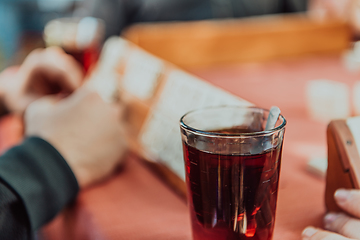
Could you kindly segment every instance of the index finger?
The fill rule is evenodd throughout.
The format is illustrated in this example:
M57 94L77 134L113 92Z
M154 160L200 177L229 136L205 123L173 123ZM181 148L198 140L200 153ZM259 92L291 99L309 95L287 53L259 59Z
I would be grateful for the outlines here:
M80 86L82 82L84 75L83 70L80 65L72 56L68 55L63 51L60 48L51 48L34 50L25 60L20 68L19 72L23 79L25 88L30 85L34 83L39 75L44 76L49 83L55 83L61 87L64 91L72 92Z
M59 82L62 86L67 88L67 90L73 91L80 87L84 77L83 69L79 63L72 56L67 54L59 48L55 47L51 47L46 49L46 54L43 60L49 63L52 67L56 67L60 71L62 72L63 76L63 82ZM60 78L52 78L56 81Z

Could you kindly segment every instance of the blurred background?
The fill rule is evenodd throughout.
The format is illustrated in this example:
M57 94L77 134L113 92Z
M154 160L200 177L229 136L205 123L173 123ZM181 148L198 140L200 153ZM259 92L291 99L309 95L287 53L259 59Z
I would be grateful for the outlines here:
M42 38L42 32L46 23L53 19L61 17L70 16L74 14L75 9L81 9L84 0L4 0L0 0L0 71L9 65L22 63L21 62L28 52L35 48L44 46Z
M148 52L216 85L220 85L226 83L239 84L239 88L229 87L229 91L244 98L257 105L268 108L270 103L281 106L284 102L288 103L282 110L304 109L303 102L307 104L306 111L316 118L326 122L335 117L346 117L360 113L360 83L358 83L360 68L360 43L356 43L360 30L360 7L358 0L197 0L32 0L0 0L0 70L12 65L19 65L32 49L53 45L60 46L83 64L85 72L97 63L103 42L111 36L121 36ZM264 81L264 75L267 79L265 83L275 89L270 95L266 89L257 87L259 81ZM290 96L278 97L287 92L283 90L285 85L296 93L299 97ZM61 22L52 20L67 17L77 20ZM274 73L278 66L283 66L279 73ZM258 99L269 98L265 104ZM108 50L115 53L116 47ZM120 53L113 60L122 57ZM136 59L140 66L142 60ZM193 21L211 19L211 21ZM109 75L108 66L105 74ZM155 21L158 24L147 24ZM339 101L345 103L336 105Z
M83 64L85 71L95 69L93 80L99 80L97 87L103 90L120 90L127 98L127 117L134 142L146 149L155 146L152 155L158 157L162 163L181 176L184 172L178 123L179 119L185 112L212 104L234 104L235 95L257 106L268 109L274 105L278 106L288 121L281 188L279 199L278 227L274 239L298 239L305 224L312 223L320 227L319 216L324 213L323 202L324 177L327 165L326 130L328 122L334 119L351 117L360 115L360 41L360 0L0 0L0 70L12 65L19 65L31 50L50 44L60 46ZM122 196L113 197L111 189L104 194L101 189L93 195L105 197L100 202L95 198L84 198L86 206L99 205L99 211L92 212L94 219L107 219L103 225L84 230L84 235L104 233L108 236L139 232L138 225L120 223L139 222L138 217L147 206L145 200L141 207L128 208L126 203L121 203ZM0 142L9 142L8 126L0 122ZM94 68L103 40L120 34L105 45L98 65ZM76 22L65 21L64 26L53 20L65 17L78 17ZM184 225L178 224L177 235L169 228L172 237L186 233ZM149 222L146 226L155 231L164 231ZM54 236L67 233L60 227ZM112 211L103 212L100 203ZM161 212L158 217L170 224ZM86 224L74 224L68 221L73 226L89 226ZM308 174L309 168L318 178ZM208 21L192 21L190 20L216 19ZM110 205L105 201L109 193ZM112 214L116 211L126 214ZM127 216L135 216L132 221ZM109 229L109 224L117 226ZM299 219L289 217L298 215ZM80 239L65 237L61 239ZM96 23L95 18L102 19Z
M183 0L179 0L169 3L160 0L150 1L124 1L108 0L104 1L94 0L0 0L0 71L9 65L21 63L24 57L31 49L44 46L41 36L46 23L53 19L72 16L82 17L90 15L97 17L104 20L106 25L106 37L113 35L119 35L123 28L135 22L145 22L183 20L197 20L213 18L220 18L243 17L256 15L305 11L308 5L306 0L276 0L268 2L261 0L252 1L214 0L201 0L195 1Z

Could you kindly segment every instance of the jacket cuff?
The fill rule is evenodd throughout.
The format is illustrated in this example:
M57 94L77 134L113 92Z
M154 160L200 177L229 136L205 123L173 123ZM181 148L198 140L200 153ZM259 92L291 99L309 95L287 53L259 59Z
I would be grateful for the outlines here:
M23 202L28 214L29 219L32 230L36 230L53 218L69 203L76 198L79 188L77 181L72 171L60 153L50 144L41 138L36 137L32 137L25 140L22 144L11 149L0 157L0 176L19 196Z

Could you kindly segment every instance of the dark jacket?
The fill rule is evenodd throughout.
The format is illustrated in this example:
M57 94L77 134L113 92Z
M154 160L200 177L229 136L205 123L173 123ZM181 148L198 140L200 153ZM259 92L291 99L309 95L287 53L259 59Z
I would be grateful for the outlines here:
M307 10L307 0L91 0L93 3L89 5L93 16L105 20L107 29L107 36L115 35L119 35L122 30L127 26L133 23L142 22L174 21L200 20L218 18L235 18L259 15L296 12L301 12Z
M49 221L65 207L70 202L74 200L79 190L75 176L66 162L57 150L47 142L39 138L33 137L27 139L20 145L11 149L0 157L0 239L5 240L32 239L33 232Z

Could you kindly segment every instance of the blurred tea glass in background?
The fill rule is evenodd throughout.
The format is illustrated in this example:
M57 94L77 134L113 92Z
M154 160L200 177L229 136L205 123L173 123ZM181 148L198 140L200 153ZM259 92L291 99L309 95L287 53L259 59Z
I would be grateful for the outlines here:
M188 191L188 197L193 235L193 240L268 240L272 239L275 218L282 148L286 122L285 118L280 115L274 129L264 130L270 111L258 108L231 107L229 106L203 109L191 112L183 116L180 122L183 145L186 174L186 180Z
M44 29L44 40L47 47L54 46L60 47L67 53L73 56L83 67L86 73L92 65L96 63L99 57L103 40L104 40L105 29L105 25L102 20L91 17L86 17L84 18L63 18L55 19L47 23Z

